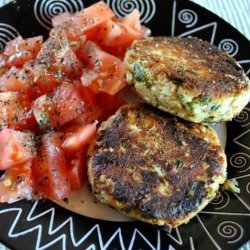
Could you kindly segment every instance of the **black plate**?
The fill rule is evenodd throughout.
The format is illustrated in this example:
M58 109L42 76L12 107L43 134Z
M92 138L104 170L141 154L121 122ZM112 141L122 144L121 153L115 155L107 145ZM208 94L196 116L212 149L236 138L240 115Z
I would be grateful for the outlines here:
M214 249L236 249L248 241L250 237L250 132L250 106L248 105L240 115L227 125L227 140L226 151L228 158L228 166L229 178L237 178L241 191L240 196L224 192L188 224L182 226L168 234L143 223L137 222L112 222L93 219L75 214L48 201L35 203L23 201L9 205L5 204L0 204L0 241L14 249L70 249L74 248L85 249ZM198 36L228 51L243 67L249 74L250 68L250 42L236 30L220 18L192 2L181 0L105 0L119 16L123 16L137 6L141 10L144 23L152 29L153 35ZM0 48L4 46L5 42L13 38L19 33L25 37L42 34L46 36L50 27L49 19L63 10L75 11L90 5L96 1L64 0L18 0L0 9Z

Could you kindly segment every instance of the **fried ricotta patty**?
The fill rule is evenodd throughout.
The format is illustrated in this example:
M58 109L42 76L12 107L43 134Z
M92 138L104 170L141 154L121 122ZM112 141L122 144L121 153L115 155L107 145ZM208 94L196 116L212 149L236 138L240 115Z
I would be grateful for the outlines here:
M241 66L229 55L209 43L194 37L183 38L169 37L150 37L142 40L137 41L128 49L125 57L125 61L128 68L127 77L128 83L134 86L135 91L148 103L160 109L187 120L194 122L219 122L231 120L236 115L240 112L249 101L250 97L250 82Z
M210 127L181 120L145 104L131 103L120 108L115 115L102 124L97 133L97 138L91 145L89 149L88 176L91 189L98 200L133 218L156 225L175 227L187 222L201 210L214 198L219 187L226 179L226 157L219 143L216 132Z

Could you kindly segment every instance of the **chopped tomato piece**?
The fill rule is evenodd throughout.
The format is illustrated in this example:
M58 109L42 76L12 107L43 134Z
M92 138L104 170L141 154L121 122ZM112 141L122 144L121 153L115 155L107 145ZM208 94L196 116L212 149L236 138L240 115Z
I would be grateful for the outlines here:
M17 53L24 51L27 51L31 53L35 56L38 52L40 50L43 39L42 36L32 37L34 38L29 38L24 40L21 36L18 36L18 37L11 41L7 43L4 50L3 55L8 56L8 57L16 54Z
M61 127L61 131L65 132L67 133L76 131L79 127L80 126L86 125L92 123L97 120L101 120L101 118L103 114L103 110L102 108L97 106L92 106L94 107L89 107L84 110L84 112L75 119L73 120Z
M3 92L10 91L20 91L25 89L26 87L26 83L19 80L19 76L20 70L15 67L11 67L11 69L3 75L2 76L0 79L0 91L5 91Z
M78 59L82 60L84 58L83 49L83 48L87 41L87 37L84 35L80 36L77 39L70 42L70 47L72 50L76 55Z
M4 67L5 66L6 66L5 58L2 53L1 55L0 53L0 68Z
M0 93L0 128L7 127L20 130L24 129L28 129L34 126L34 122L35 122L33 115L32 116L31 105L30 100L24 95L20 93L16 92L2 92L4 93Z
M86 161L87 147L84 147L78 152L74 154L68 154L67 161L68 165L68 175L71 185L71 189L73 190L77 190L81 189L83 184L84 170L86 170Z
M25 49L30 52L34 55L35 55L40 51L43 40L43 37L41 36L35 36L37 37L33 37L31 38L25 39L25 41L23 45L23 49Z
M81 75L82 71L82 64L76 56L70 47L69 41L66 36L65 32L61 29L55 29L50 34L50 36L47 41L43 44L41 49L36 58L36 62L41 65L50 72L54 72L57 76L66 77L70 78L68 79L73 79Z
M17 38L7 43L3 53L3 55L7 57L6 62L8 65L13 66L22 66L25 62L34 58L37 54L41 47L42 42L43 40L42 36L35 37L24 40L21 36L18 36Z
M69 21L71 17L71 14L69 12L66 12L62 13L52 18L52 21L51 19L53 27L54 27L58 26L64 23L65 22Z
M149 29L148 29L140 25L140 12L136 9L121 20L114 18L107 21L103 24L97 36L97 39L95 39L105 51L107 51L121 58L123 58L126 50L134 41L142 38L150 34Z
M36 152L34 151L35 145L34 141L34 137L33 135L29 133L25 133L18 131L10 129L3 129L0 133L0 169L7 169L14 166L24 163L31 160L32 159L36 156Z
M5 172L0 178L0 203L6 202L8 203L12 203L21 199L25 199L29 200L33 198L33 185L31 177L31 162L26 162L26 163L14 166L5 171Z
M132 12L121 19L121 23L122 23L129 26L131 28L136 29L140 29L140 13L138 9L134 9Z
M103 108L98 106L93 106L88 108L82 113L84 114L79 115L73 122L78 125L83 125L87 124L92 123L96 120L97 120L102 116L103 112Z
M70 152L75 152L80 150L85 146L90 143L90 142L94 137L96 133L96 128L97 124L95 121L94 123L81 126L78 127L77 130L74 131L67 134L66 133L66 138L62 145L62 147L65 151Z
M67 168L65 155L61 147L62 142L65 134L58 132L52 132L43 136L41 140L42 145L38 152L38 160L33 164L32 169L35 182L35 187L38 192L42 194L45 198L48 197L54 199L62 199L68 197L71 192L70 182L67 176Z
M79 93L72 85L68 83L64 83L52 92L42 96L35 100L32 110L33 108L34 115L40 127L45 130L53 128L57 128L61 126L74 119L82 113L84 109L84 102L81 98Z
M92 92L96 94L100 92L100 89L101 87L98 81L99 77L99 74L93 70L85 69L81 78L82 85L89 88ZM100 82L101 84L101 79Z
M19 74L19 80L22 81L26 82L26 85L28 85L28 89L26 89L27 94L33 98L35 98L53 90L59 83L61 76L61 74L56 73L49 69L46 65L37 63L36 61L30 61L26 63L25 63Z
M32 53L31 53L28 51L23 51L19 52L9 57L6 62L7 62L8 65L13 66L21 66L27 61L31 60L33 57Z
M57 84L57 80L54 75L48 72L41 66L39 66L32 61L28 61L30 62L25 63L22 69L19 69L13 66L12 66L10 70L0 77L0 91L8 92L9 91L17 91L27 95L32 99L41 95L45 93L53 90Z
M55 62L54 67L55 65L55 70L57 71L66 73L66 76L70 79L74 79L78 77L82 74L82 70L83 66L75 54L71 49L72 48L68 47L67 48L59 50L57 54L56 52Z
M116 22L112 20L108 20L105 24L103 24L97 36L97 41L101 44L105 45L106 46L116 46L121 44L116 44L118 41L118 43L122 43L122 41L119 41L119 38L122 34L124 32L121 26Z
M9 70L9 68L6 63L4 56L1 54L0 55L0 77Z
M18 52L22 51L20 49L19 51L19 46L21 46L24 41L22 37L20 36L17 37L6 44L5 48L3 52L4 57L5 56L9 56L8 57L17 53Z
M87 8L86 8L82 11L76 13L72 19L73 24L79 25L77 26L79 27L83 27L82 31L83 30L86 31L91 29L114 17L114 13L113 12L108 5L101 1L99 3L93 4Z
M63 20L58 21L63 24L59 27L64 29L69 39L76 39L78 36L83 35L87 35L88 38L93 38L97 33L100 26L106 21L114 17L114 13L113 12L109 7L108 5L103 2L99 2L95 4L94 4L87 8L79 12L74 15L69 19L65 14L65 22L63 23Z
M101 50L96 44L92 42L88 42L84 48L85 55L85 61L88 65L89 70L85 71L81 79L83 85L90 88L94 93L103 92L113 95L122 89L126 85L125 80L126 68L124 63L118 58Z

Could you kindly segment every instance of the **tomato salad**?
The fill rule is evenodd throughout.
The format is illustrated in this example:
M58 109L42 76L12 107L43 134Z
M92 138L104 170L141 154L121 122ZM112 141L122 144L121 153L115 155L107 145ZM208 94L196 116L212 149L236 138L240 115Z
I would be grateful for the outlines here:
M52 19L54 28L50 31L48 39L44 42L41 36L25 39L20 36L8 43L0 57L0 169L1 173L0 182L0 202L13 202L20 199L40 199L47 198L58 200L69 197L72 191L82 187L86 163L86 156L88 144L95 138L97 127L120 107L125 102L116 95L126 84L125 78L126 68L123 62L123 57L128 46L135 40L141 39L149 34L149 30L140 25L140 12L136 9L126 17L118 19L110 8L103 2L99 2L75 14L64 13Z

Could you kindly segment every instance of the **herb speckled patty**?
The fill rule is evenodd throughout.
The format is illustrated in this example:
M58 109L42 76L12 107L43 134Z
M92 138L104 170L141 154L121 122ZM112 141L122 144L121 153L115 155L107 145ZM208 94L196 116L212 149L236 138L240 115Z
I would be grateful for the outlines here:
M250 81L239 64L230 56L209 43L194 37L183 38L169 37L149 37L136 42L128 49L125 57L125 61L128 67L127 78L128 83L132 85L137 93L142 98L148 103L172 114L187 120L195 122L221 122L230 120L241 111L248 102L250 98Z
M142 221L161 226L176 227L187 222L210 202L214 198L219 187L226 179L226 157L219 143L216 132L208 126L188 122L174 117L146 104L130 103L120 108L115 115L102 124L98 131L96 140L91 145L89 149L88 174L89 181L92 191L99 201L113 207L124 214Z

